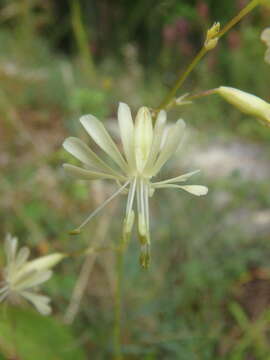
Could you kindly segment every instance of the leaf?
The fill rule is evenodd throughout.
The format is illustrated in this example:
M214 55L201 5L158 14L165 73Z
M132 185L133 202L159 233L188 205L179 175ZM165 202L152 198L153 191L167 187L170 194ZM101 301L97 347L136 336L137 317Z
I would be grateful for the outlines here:
M75 338L73 337L69 327L57 322L53 317L45 317L34 311L9 307L5 312L2 306L0 314L0 350L4 355L8 357L16 355L22 360L74 360L85 360L86 357L83 351L79 346Z

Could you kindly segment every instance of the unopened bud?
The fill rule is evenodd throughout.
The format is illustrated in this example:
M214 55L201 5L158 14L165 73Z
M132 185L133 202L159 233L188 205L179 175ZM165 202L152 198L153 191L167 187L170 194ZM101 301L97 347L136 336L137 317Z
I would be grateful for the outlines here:
M237 108L242 112L252 116L254 116L262 120L268 126L270 126L270 104L260 98L256 96L234 88L230 87L221 86L214 91L220 95L226 100Z
M220 24L219 22L215 22L207 32L206 39L206 40L210 40L211 39L216 38L220 30Z
M219 22L215 22L212 26L207 32L205 41L204 46L207 50L211 50L215 48L217 44L219 39L218 36L220 29L220 24Z
M207 41L205 41L204 46L207 50L211 50L215 48L216 47L218 42L218 38L214 38L212 39L211 39Z

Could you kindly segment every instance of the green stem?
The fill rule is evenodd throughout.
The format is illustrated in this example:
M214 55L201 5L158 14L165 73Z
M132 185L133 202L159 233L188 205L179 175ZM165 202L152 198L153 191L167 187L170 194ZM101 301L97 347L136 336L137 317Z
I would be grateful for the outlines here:
M122 311L122 289L123 273L124 257L125 247L125 243L123 238L121 238L119 248L116 252L116 273L115 296L115 303L114 334L114 360L123 360L121 349L121 333Z
M224 26L221 30L218 35L218 38L222 37L225 33L226 33L235 25L244 17L250 12L257 6L261 3L261 0L253 0L245 6L239 13L238 15L237 15Z
M188 76L198 63L208 51L205 46L203 46L183 73L181 73L179 77L175 83L172 88L158 107L157 109L154 109L154 114L156 114L162 109L166 109L170 103L171 103L177 92L184 82ZM231 20L223 27L217 35L218 39L226 33L245 16L250 12L258 5L261 3L261 0L253 0L248 4Z
M80 56L83 63L85 73L88 78L92 77L94 73L94 66L88 39L88 35L83 24L80 3L72 0L71 5L71 21L75 39L76 41Z
M191 72L204 55L206 54L207 50L205 47L203 47L188 66L186 70L182 73L175 83L173 87L156 110L156 112L157 112L167 107L174 97L177 91L181 86L187 77Z

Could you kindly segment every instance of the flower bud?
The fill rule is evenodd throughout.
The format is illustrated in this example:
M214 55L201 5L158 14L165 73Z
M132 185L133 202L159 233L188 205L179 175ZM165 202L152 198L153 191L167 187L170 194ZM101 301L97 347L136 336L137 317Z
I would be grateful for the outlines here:
M215 38L205 41L204 46L208 51L214 49L216 47L218 42L218 38Z
M219 22L215 22L212 26L207 32L205 41L204 46L207 50L211 50L215 48L217 44L219 39L218 36L220 29L220 24Z
M206 39L206 40L210 40L211 39L216 38L220 30L220 24L219 22L215 22L207 32Z
M230 103L240 110L240 111L249 115L257 117L262 120L266 125L270 126L270 104L260 98L256 96L234 88L230 87L221 86L214 91L217 93Z

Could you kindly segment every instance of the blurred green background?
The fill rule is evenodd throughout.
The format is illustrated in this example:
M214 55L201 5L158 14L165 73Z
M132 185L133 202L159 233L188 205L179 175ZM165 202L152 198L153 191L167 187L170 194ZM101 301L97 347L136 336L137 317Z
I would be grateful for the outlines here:
M68 236L68 231L78 225L86 215L114 191L115 185L108 182L87 183L68 178L61 167L62 162L71 161L71 157L62 149L62 142L68 136L78 136L88 141L87 136L79 125L78 117L89 112L100 118L118 139L115 118L119 100L128 103L134 112L142 105L157 106L181 71L190 61L200 47L207 29L215 20L224 25L248 2L243 0L216 1L212 0L83 0L79 1L27 0L6 0L1 2L0 19L0 234L2 244L7 231L18 236L21 244L31 246L33 256L55 251L77 252L89 245L108 247L86 259L79 257L70 258L56 268L54 277L42 289L52 297L54 313L50 318L43 318L27 308L10 310L8 314L0 306L0 359L46 360L85 359L113 359L113 337L115 273L115 253L109 248L118 243L125 200L121 196L90 223L79 237ZM160 174L161 178L200 168L201 172L194 181L209 186L209 196L202 198L171 190L160 191L151 201L152 263L150 269L144 272L138 265L139 245L134 235L125 256L123 291L122 347L124 359L165 360L268 360L270 356L270 242L269 129L260 125L257 121L238 112L215 96L199 99L190 106L181 107L169 113L171 122L182 116L187 124L187 135L184 144L175 158ZM219 46L202 61L186 82L181 94L205 90L222 85L237 87L270 101L270 66L263 62L265 47L259 39L261 31L269 25L270 9L260 6L221 40ZM65 316L75 284L84 262L86 288L77 314L72 324L65 325ZM4 265L4 256L1 248L0 264Z

